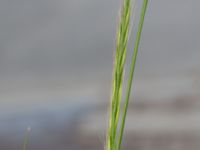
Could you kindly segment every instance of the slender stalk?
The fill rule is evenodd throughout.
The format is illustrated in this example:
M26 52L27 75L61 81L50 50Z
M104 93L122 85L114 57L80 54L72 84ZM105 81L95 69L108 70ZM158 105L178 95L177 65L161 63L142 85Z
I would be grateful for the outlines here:
M135 69L136 62L138 50L140 42L141 36L144 20L147 7L148 3L148 0L144 0L143 5L141 11L140 19L138 28L137 35L136 37L134 50L132 58L131 67L129 75L127 90L125 101L124 112L123 110L122 118L122 122L121 124L119 137L118 142L118 148L116 149L120 150L121 145L122 141L122 135L123 137L125 123L127 112L130 96L132 84L133 78L134 73Z
M122 8L120 21L119 28L117 36L117 40L116 53L114 70L113 79L112 91L111 104L110 120L109 127L107 143L107 150L115 150L116 148L116 141L118 125L120 112L120 105L122 93L123 77L124 72L124 68L126 57L127 46L129 34L130 26L131 6L131 0L124 0Z
M142 29L146 10L147 6L148 0L144 0L143 6L141 10L140 21L139 20L138 31L136 37L134 50L132 58L131 66L130 71L126 94L125 101L123 108L120 107L122 96L122 91L124 75L124 71L126 60L127 50L128 40L130 32L130 24L132 9L132 0L123 0L123 2L120 19L118 31L117 36L117 41L116 52L113 76L112 91L111 103L110 114L109 127L108 132L106 149L109 150L120 150L124 130L125 122L128 106L129 100L132 84L133 76L135 68L136 60L139 46ZM119 119L122 114L122 119L122 120ZM124 110L123 111L121 115L122 108Z
M23 144L22 150L27 150L28 142L29 144L29 139L31 128L32 127L28 127L26 131L24 139Z

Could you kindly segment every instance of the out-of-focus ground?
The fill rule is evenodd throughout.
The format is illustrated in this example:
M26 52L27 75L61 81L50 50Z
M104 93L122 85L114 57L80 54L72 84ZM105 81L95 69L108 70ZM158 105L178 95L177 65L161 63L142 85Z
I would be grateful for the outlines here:
M83 88L79 93L67 92L67 89L49 92L43 90L41 94L35 93L30 94L25 90L28 94L23 94L18 102L13 106L8 106L10 102L5 102L5 108L2 107L0 130L0 149L12 150L21 148L26 128L31 126L30 142L29 147L30 150L42 150L47 149L52 150L56 149L61 150L67 149L76 150L84 150L103 149L105 144L106 130L108 115L109 99L105 99L105 96L96 94L92 95L90 94L97 92L93 89L87 89ZM178 77L180 78L170 78L160 79L156 78L144 79L140 79L136 80L134 90L135 96L131 100L128 115L124 141L124 149L131 150L187 150L196 150L199 148L200 134L200 104L199 85L198 80L194 81L189 78ZM7 100L13 101L18 97L6 95ZM35 103L31 103L30 100L25 100L29 97L33 97ZM79 96L82 93L88 93L89 97ZM20 106L20 101L25 101L24 106ZM67 100L65 95L70 96ZM19 109L14 109L14 107L19 107ZM103 89L99 88L99 91Z
M103 150L105 145L111 87L113 56L117 18L120 2L115 0L55 0L31 0L27 1L17 0L0 0L0 109L0 150L21 150L27 127L31 127L30 139L27 150ZM191 1L179 0L168 1L164 0L155 1L149 3L138 59L134 83L125 131L123 150L200 150L200 53L199 48L200 30L199 9L200 1L196 0ZM137 15L141 5L137 2ZM129 40L133 41L134 31ZM130 49L134 43L130 41Z

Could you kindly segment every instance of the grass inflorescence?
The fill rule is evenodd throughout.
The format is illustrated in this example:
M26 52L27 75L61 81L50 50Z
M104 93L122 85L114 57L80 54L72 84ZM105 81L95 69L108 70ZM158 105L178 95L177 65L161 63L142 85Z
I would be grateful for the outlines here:
M124 75L124 71L126 60L127 50L128 40L130 32L130 23L132 11L132 0L123 0L122 8L121 13L118 31L117 36L116 50L113 77L112 89L111 106L108 132L106 149L109 150L120 150L121 146L124 129L126 116L128 107L131 90L133 77L134 73L137 55L139 46L142 29L145 15L148 2L148 0L144 0L143 5L141 11L140 17L137 34L136 36L133 54L131 62L130 71L128 79L127 87L125 93L125 101L124 106L123 104L121 108L122 95L122 91ZM120 115L121 117L122 115L121 120L120 119Z

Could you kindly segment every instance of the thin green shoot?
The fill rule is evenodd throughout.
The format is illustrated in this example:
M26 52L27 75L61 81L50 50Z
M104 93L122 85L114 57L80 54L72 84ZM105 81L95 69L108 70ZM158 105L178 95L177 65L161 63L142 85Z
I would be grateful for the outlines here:
M31 127L27 127L24 139L23 144L22 150L27 150L27 145L28 147L29 140L31 129Z
M143 6L142 7L140 19L138 27L137 36L136 35L135 45L132 58L132 62L131 63L129 76L126 96L125 100L125 104L122 116L122 121L120 129L118 144L118 150L120 150L121 145L122 141L122 135L123 137L125 123L128 107L130 97L131 89L133 81L133 79L136 63L138 51L141 37L142 30L145 16L148 3L148 0L144 0Z
M124 68L126 57L127 46L129 34L130 26L131 6L130 0L127 0L123 1L123 6L122 8L120 21L118 34L117 37L117 45L116 50L115 65L114 69L112 90L111 105L110 119L107 143L107 150L114 150L116 147L116 139L118 124L120 113L120 105L122 94L122 88L123 80Z
M123 91L122 91L124 75L124 70L126 61L128 42L128 40L130 32L130 23L132 11L132 0L123 0L123 2L120 19L118 31L117 36L116 52L113 76L112 90L111 105L110 112L109 127L108 132L106 149L109 150L120 150L124 129L126 117L129 101L131 91L132 83L135 67L138 50L140 42L141 34L145 15L148 2L148 0L144 0L144 2L141 11L140 19L138 27L138 29L136 37L134 50L131 62L129 77L126 92L125 99L125 103L122 109L121 107L122 95ZM122 115L122 120L120 120L120 115Z

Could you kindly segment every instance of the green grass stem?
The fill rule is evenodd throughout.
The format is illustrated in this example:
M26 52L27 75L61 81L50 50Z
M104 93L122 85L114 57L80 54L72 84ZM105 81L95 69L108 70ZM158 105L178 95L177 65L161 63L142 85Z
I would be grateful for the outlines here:
M120 105L122 93L123 77L124 72L124 68L126 57L127 46L129 34L130 26L131 6L130 0L126 0L124 1L123 2L123 6L121 11L121 15L118 33L117 35L117 39L116 54L114 67L113 82L112 89L111 106L110 119L107 143L107 150L114 150L116 147L116 138L120 113Z
M122 135L123 137L125 123L128 107L130 96L131 90L133 79L136 63L138 51L141 37L142 30L145 16L148 3L148 0L144 0L144 1L141 12L140 19L138 27L138 30L135 42L135 45L132 58L131 66L129 76L128 82L127 91L125 99L125 103L123 112L122 117L122 121L120 129L118 144L118 148L116 149L120 150L121 145L122 141Z
M26 130L25 137L24 138L22 150L27 150L27 147L29 142L29 138L31 130L31 127L28 127Z
M110 114L109 127L108 132L106 149L109 150L120 150L124 129L126 117L129 101L131 91L132 83L135 67L138 50L140 42L141 35L144 19L147 6L148 2L148 0L144 0L144 2L141 11L140 19L138 27L138 29L136 37L134 50L131 62L131 65L126 94L125 101L123 108L121 108L122 91L124 75L124 68L126 61L128 40L130 32L130 23L132 11L132 0L123 0L122 8L121 13L119 24L119 26L117 35L117 39L114 69L113 75L112 92L111 103ZM122 115L122 120L119 119L121 115ZM121 110L123 110L122 114L121 113Z

